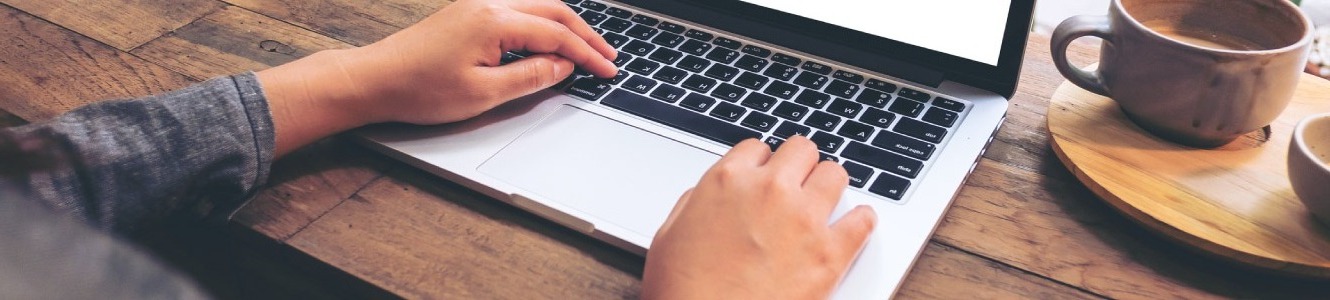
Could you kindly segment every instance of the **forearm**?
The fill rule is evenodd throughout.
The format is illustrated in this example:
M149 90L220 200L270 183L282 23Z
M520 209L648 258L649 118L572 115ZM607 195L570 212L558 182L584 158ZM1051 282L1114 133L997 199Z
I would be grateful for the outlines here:
M117 231L128 231L140 224L186 209L226 214L236 208L266 180L273 156L273 133L269 110L261 89L252 75L247 74L217 79L167 94L139 99L102 102L77 109L52 120L12 129L18 135L36 135L62 145L66 159L54 168L29 174L26 184L32 195L54 209L83 219L96 227Z

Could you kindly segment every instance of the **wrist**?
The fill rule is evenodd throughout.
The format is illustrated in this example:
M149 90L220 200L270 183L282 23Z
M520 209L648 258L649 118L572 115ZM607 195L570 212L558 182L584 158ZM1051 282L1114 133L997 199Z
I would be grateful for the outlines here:
M334 134L375 122L373 113L366 113L364 105L367 93L346 74L343 57L350 56L349 49L322 51L296 61L261 71L256 74L268 101L277 139L277 152L279 156L290 152L304 145Z

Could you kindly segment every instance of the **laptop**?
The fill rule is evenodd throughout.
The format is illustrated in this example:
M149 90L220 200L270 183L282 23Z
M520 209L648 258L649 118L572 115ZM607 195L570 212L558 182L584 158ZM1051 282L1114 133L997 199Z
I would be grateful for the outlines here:
M856 205L872 205L881 221L834 295L839 299L889 298L894 294L1006 116L1009 98L1014 94L1035 0L868 1L714 0L563 0L621 52L615 63L622 70L615 79L596 79L582 71L550 89L517 100L469 121L439 126L382 125L363 128L351 134L361 143L412 165L621 248L644 254L680 195L698 182L702 174L734 144L753 137L775 147L794 134L809 136L822 152L822 158L843 164L852 180L834 214L833 221ZM524 53L505 53L505 61L520 59Z

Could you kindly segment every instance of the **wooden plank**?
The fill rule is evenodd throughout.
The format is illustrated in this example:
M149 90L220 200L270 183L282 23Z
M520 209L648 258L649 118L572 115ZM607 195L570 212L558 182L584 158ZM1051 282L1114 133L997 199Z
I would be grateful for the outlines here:
M37 121L48 119L58 114L100 99L135 97L181 88L191 83L190 79L116 49L7 6L0 6L0 101L0 108L26 120Z
M309 1L303 0L222 0L234 5L294 24L357 46L368 45L419 21L453 1L429 0L396 0L376 1L342 0Z
M348 48L352 45L237 7L229 6L140 47L130 53L197 79L202 79L262 69L283 64L322 50Z
M896 297L901 299L1098 299L1102 297L1079 290L1060 283L1030 274L954 248L936 243L930 243L916 263Z
M28 122L4 110L0 110L0 128L3 128L19 126L27 124Z
M59 0L0 0L0 2L112 46L120 50L127 51L191 22L221 7L225 4L211 0L125 0L103 1Z
M1052 91L1063 79L1049 62L1048 37L1031 37L1020 90L1011 104L1007 122L937 231L934 240L1111 298L1160 298L1279 297L1304 298L1330 293L1330 287L1321 283L1270 276L1204 257L1161 238L1127 219L1090 193L1057 160L1049 147L1044 117ZM1095 54L1093 48L1081 46L1070 54L1080 64L1091 62Z

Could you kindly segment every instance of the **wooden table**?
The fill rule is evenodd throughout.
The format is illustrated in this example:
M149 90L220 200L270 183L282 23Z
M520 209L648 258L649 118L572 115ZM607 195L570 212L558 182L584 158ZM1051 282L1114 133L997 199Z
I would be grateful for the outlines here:
M409 298L547 298L570 299L631 298L637 296L643 259L333 137L277 162L271 182L234 220L231 226L273 241L379 288ZM1047 37L1035 36L1029 41L1020 89L1012 102L1008 120L898 294L900 298L1226 298L1322 298L1330 293L1330 283L1259 273L1185 249L1129 221L1087 191L1052 155L1044 123L1049 96L1062 79L1050 63ZM207 78L277 65L320 50L368 44L416 21L449 3L445 1L406 0L365 1L351 0L0 0L0 108L24 120L39 121L98 99L139 96L176 89ZM1087 43L1074 46L1071 55L1081 65L1095 61L1094 46ZM891 220L883 220L878 230L893 230Z

